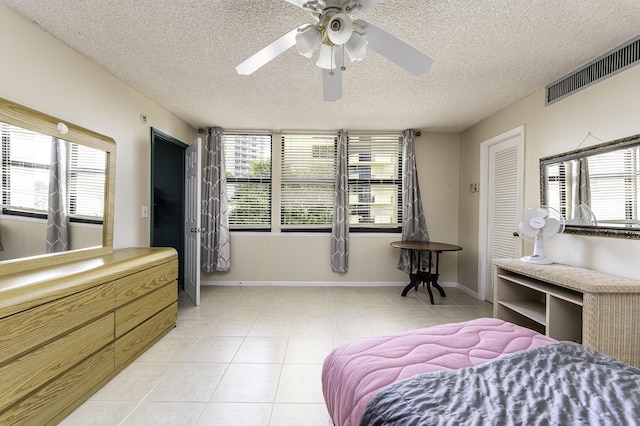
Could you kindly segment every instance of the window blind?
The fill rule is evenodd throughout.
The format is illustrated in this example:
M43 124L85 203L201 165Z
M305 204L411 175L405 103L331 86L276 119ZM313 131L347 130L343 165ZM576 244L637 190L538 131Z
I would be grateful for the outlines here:
M335 133L304 134L298 133L284 133L281 138L282 145L281 170L281 224L283 229L299 227L329 229L332 221L334 198L334 191L336 164L336 149L337 137Z
M47 213L52 137L8 124L2 122L2 200L4 211L9 211L15 214L33 214L45 216ZM67 211L71 218L103 221L106 159L106 152L73 143L68 142L67 173Z
M268 133L236 132L225 132L222 137L225 150L225 165L227 176L227 190L229 213L229 224L231 229L270 229L271 223L271 153L272 135Z
M617 227L638 224L640 219L638 210L638 194L640 190L640 166L639 151L636 146L623 150L619 150L588 157L589 190L590 196L589 206L598 224L604 226L608 225ZM572 218L574 206L571 206L572 191L576 190L571 186L572 173L571 168L576 167L575 160L563 163L547 165L548 178L547 203L552 207L556 208L567 218Z
M400 228L402 221L402 133L366 133L348 132L348 143L349 213L350 228Z
M2 122L2 193L3 207L29 212L46 212L48 203L49 165L52 138L41 134Z
M640 151L635 147L622 150L618 150L588 158L589 173L591 185L591 208L599 224L605 225L610 224L631 223L637 223L639 218L637 201L640 184L639 161L638 155Z
M76 217L91 219L102 218L104 210L104 200L106 160L106 153L100 150L73 143L69 143L69 153L67 177L68 190L67 193L68 198L69 214Z

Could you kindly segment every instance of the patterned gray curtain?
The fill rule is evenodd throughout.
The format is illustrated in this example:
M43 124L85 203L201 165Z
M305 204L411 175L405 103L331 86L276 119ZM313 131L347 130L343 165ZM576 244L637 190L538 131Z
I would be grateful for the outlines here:
M334 272L348 272L348 251L349 235L348 188L347 157L347 137L343 129L338 134L336 161L335 199L334 206L332 228L332 239L331 256L332 268Z
M425 217L423 210L418 181L414 144L414 130L406 130L404 134L403 144L402 193L403 202L402 211L403 216L402 235L402 241L429 241ZM401 249L398 269L410 273L411 271L411 253L409 250ZM428 256L422 256L421 270L429 267Z
M203 163L204 170L203 177L202 208L202 219L201 224L203 229L201 244L201 269L206 272L225 271L230 270L230 251L228 209L226 189L226 174L222 139L223 129L215 127L207 129Z
M46 253L54 253L68 250L68 235L66 201L66 141L53 137L51 147L48 204L47 239L46 240Z
M591 206L591 195L588 163L588 159L582 158L575 160L575 167L573 168L572 185L572 218L575 223L583 225L590 225L592 221L591 215L588 210Z

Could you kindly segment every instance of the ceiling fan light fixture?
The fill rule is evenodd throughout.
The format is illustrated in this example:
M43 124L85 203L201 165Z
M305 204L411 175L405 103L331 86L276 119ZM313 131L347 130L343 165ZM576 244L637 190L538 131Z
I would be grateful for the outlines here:
M316 62L316 66L323 69L331 70L336 68L336 64L335 51L331 45L326 44L322 44L320 48L320 53Z
M312 56L314 51L319 47L322 42L322 35L320 31L316 26L310 26L306 29L298 32L295 37L296 49L298 53L308 58Z
M345 13L337 13L331 17L331 18L326 25L327 36L332 43L336 45L343 45L350 39L353 33L353 24L349 16Z
M361 35L354 31L351 37L344 46L344 47L348 55L352 62L362 60L365 58L367 51L367 42Z

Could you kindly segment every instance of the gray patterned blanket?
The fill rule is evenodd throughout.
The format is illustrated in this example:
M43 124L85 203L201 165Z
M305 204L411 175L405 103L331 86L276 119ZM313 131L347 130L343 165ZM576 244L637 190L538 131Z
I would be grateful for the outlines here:
M629 366L613 358L571 342L559 342L514 353L475 367L419 375L390 385L377 394L369 403L359 426L418 425L628 425L640 425L640 369Z

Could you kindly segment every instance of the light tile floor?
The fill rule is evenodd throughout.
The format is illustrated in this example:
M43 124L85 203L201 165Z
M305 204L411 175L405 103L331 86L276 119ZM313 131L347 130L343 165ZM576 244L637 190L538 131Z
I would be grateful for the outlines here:
M436 294L436 305L431 305L423 287L402 298L400 287L240 287L205 286L201 291L201 306L195 307L181 292L177 326L168 334L64 420L61 425L158 425L325 426L330 425L321 390L321 369L324 358L335 347L356 339L492 315L492 305L476 299L457 289L446 287L447 297L441 298Z

